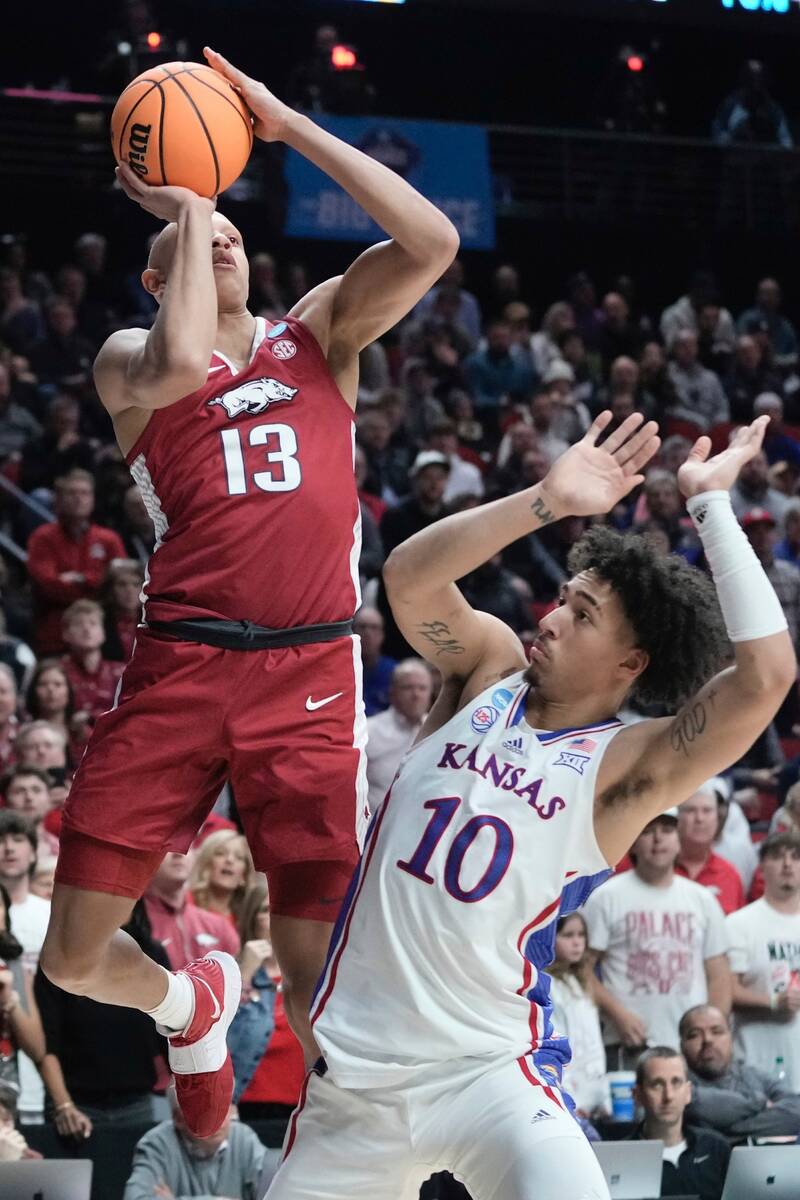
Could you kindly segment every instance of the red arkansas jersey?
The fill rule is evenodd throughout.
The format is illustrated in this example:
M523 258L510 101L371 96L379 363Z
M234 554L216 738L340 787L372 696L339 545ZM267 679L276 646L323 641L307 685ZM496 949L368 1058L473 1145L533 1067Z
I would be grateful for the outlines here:
M360 512L354 477L354 415L335 384L317 340L301 322L287 317L267 330L264 319L258 317L249 364L239 373L222 353L213 352L205 385L165 409L156 410L126 458L155 526L157 538L144 585L145 618L163 621L203 617L249 620L266 627L281 628L348 620L359 605Z

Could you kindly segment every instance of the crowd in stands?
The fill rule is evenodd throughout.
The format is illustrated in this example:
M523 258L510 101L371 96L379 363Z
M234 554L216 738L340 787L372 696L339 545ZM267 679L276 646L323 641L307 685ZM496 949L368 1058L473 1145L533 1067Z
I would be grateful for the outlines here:
M265 1165L262 1150L234 1119L212 1146L193 1142L170 1101L162 1046L146 1016L64 994L36 970L47 921L63 801L94 722L111 704L134 641L146 562L155 544L155 530L93 389L91 362L105 336L116 327L152 324L156 309L136 276L111 272L106 238L87 232L45 272L22 239L7 240L0 274L0 506L0 768L3 772L0 829L0 1160L32 1154L13 1122L48 1121L64 1138L83 1139L107 1122L162 1120L139 1146L126 1196L205 1195L212 1163L220 1196L245 1195ZM642 486L604 520L704 569L702 548L687 518L676 475L698 433L708 433L719 450L737 425L765 412L771 418L763 452L743 469L732 495L734 509L780 598L796 643L800 626L800 346L776 279L756 280L752 306L733 314L706 272L660 314L642 310L633 278L620 276L602 293L589 272L574 274L549 306L533 309L516 265L500 264L479 299L458 260L401 325L362 354L355 456L363 535L360 569L364 602L354 623L362 642L370 807L379 804L402 756L416 737L439 680L412 652L392 619L380 577L384 559L400 542L443 516L534 485L602 408L611 408L615 428L634 410L660 422L663 445ZM557 1017L574 1046L566 1083L590 1134L611 1115L606 1072L636 1067L646 1131L674 1148L672 1191L717 1196L712 1186L684 1187L682 1152L712 1131L722 1143L712 1152L725 1161L731 1143L753 1135L800 1136L800 711L793 691L775 721L731 770L649 826L581 915L562 919L552 985ZM288 1026L269 936L269 897L236 825L235 797L226 789L189 855L168 853L126 928L152 958L175 969L215 946L238 955L246 988L230 1037L236 1070L235 1117L287 1119L302 1083L302 1053ZM591 522L573 516L524 538L459 582L470 603L507 621L528 644L568 576L568 554ZM251 258L251 311L278 320L315 279L297 262L281 270L268 253ZM658 1106L666 1062L684 1103L671 1127ZM684 1138L683 1109L695 1132Z

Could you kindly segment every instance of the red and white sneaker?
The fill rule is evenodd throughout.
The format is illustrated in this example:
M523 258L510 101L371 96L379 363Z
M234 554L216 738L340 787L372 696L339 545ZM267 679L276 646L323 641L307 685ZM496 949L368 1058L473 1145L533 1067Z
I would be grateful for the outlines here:
M241 990L241 976L235 959L227 953L215 951L186 965L180 972L190 977L194 990L195 1008L191 1021L182 1034L168 1036L168 1054L170 1067L175 1077L177 1099L186 1124L195 1137L208 1137L218 1131L227 1116L232 1098L234 1079L232 1064L226 1041L227 1030L239 1006Z

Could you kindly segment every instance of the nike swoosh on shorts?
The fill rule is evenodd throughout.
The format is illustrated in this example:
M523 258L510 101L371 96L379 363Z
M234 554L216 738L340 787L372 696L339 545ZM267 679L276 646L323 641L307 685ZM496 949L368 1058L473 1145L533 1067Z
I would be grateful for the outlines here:
M315 702L310 695L307 697L305 706L308 711L314 711L328 704L343 695L343 691L319 700Z

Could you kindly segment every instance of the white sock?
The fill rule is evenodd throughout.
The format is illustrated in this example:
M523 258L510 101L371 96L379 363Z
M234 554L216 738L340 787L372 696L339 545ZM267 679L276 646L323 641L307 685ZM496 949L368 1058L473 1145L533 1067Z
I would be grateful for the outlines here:
M157 1024L174 1033L182 1033L189 1025L194 1014L194 988L189 976L181 972L171 972L167 974L168 984L165 997L154 1009L145 1011L154 1019Z

